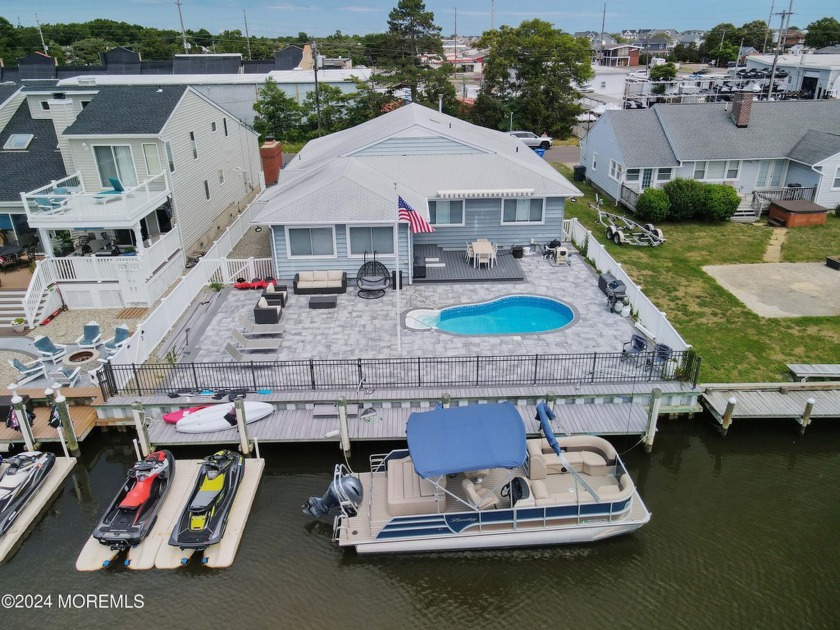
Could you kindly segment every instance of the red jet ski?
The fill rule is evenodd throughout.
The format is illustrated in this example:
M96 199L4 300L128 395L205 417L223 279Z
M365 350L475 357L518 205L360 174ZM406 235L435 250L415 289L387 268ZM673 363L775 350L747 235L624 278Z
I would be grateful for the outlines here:
M143 460L135 464L128 472L128 477L93 533L93 537L103 544L115 550L123 550L140 543L152 529L159 510L168 491L174 474L175 460L171 452L167 450L159 450L151 453Z

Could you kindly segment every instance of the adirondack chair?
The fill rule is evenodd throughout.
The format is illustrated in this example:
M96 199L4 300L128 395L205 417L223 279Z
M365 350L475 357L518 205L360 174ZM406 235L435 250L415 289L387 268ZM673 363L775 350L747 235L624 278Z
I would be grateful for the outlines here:
M99 324L95 321L91 321L83 327L83 335L78 338L75 343L77 344L80 349L94 349L102 343L101 329Z
M37 336L33 342L41 357L42 357L51 361L55 364L67 354L67 346L63 344L56 344L48 336Z
M22 385L40 377L45 376L45 367L41 361L37 359L27 363L23 363L19 359L15 358L8 361L10 365L18 371L19 375L17 381L17 385Z

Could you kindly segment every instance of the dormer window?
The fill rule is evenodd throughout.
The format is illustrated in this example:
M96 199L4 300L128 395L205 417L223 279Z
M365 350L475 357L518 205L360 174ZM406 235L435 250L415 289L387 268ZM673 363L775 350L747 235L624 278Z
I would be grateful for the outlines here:
M34 134L12 134L7 140L3 147L3 150L21 151L27 149L34 137Z

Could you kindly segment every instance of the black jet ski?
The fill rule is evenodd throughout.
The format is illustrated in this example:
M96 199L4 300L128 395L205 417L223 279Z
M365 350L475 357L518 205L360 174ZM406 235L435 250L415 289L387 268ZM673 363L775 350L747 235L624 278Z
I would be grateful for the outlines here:
M244 459L242 455L226 450L222 450L204 459L194 488L169 540L169 545L185 549L195 549L200 550L217 543L223 536L230 509L244 473Z
M7 459L8 467L0 478L0 535L5 534L30 498L40 485L54 464L55 456L51 453L44 453L37 451L20 453Z
M159 450L151 453L143 460L135 464L128 472L128 477L93 533L93 537L103 544L115 550L123 550L138 544L146 537L153 527L157 514L170 487L175 467L175 459L169 450Z

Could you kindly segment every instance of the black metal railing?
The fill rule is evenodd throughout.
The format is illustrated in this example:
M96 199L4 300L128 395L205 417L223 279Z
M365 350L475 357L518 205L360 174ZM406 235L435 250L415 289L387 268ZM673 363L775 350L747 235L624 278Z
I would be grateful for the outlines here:
M179 391L231 389L285 391L344 389L371 388L402 388L503 386L523 386L620 382L677 381L697 383L701 360L692 349L664 356L660 353L650 352L632 355L609 353L494 356L351 359L316 359L269 362L144 364L106 365L98 373L103 397L158 395Z

